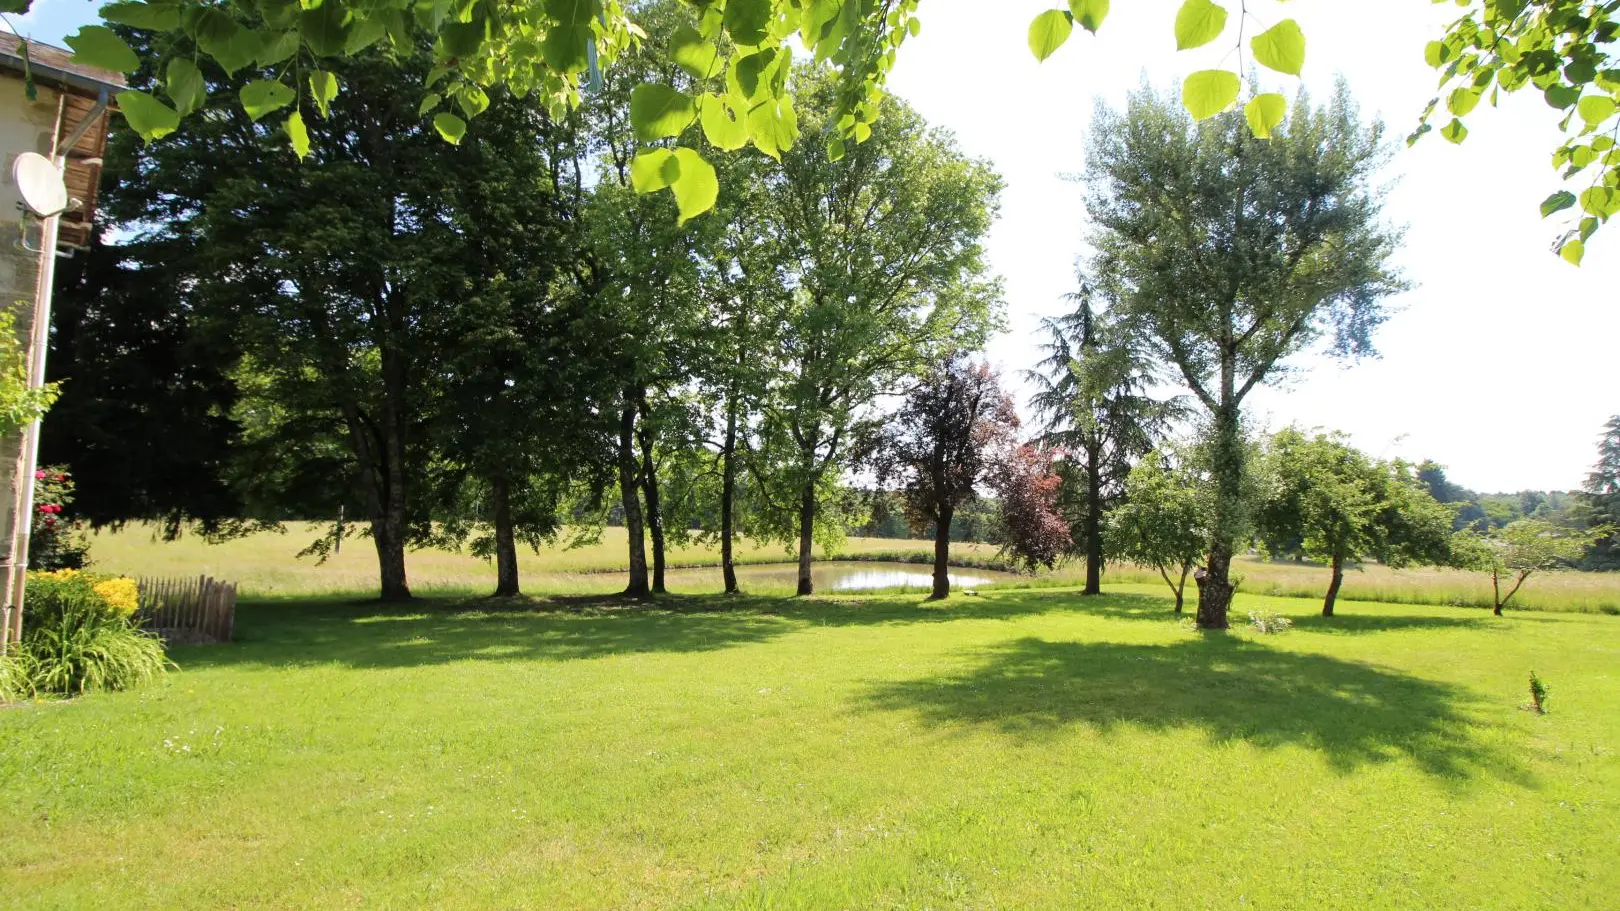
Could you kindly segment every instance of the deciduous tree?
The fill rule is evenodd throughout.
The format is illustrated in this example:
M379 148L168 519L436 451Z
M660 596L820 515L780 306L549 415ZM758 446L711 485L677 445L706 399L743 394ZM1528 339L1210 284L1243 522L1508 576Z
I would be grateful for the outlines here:
M1469 530L1454 534L1452 545L1456 566L1490 573L1493 585L1494 613L1498 617L1530 576L1570 567L1581 558L1592 543L1609 533L1610 529L1603 527L1581 530L1557 526L1540 519L1523 519L1484 534Z
M1343 87L1324 108L1302 99L1268 141L1254 140L1240 115L1226 114L1197 125L1175 103L1145 87L1132 94L1124 112L1101 108L1093 122L1086 175L1088 211L1094 224L1092 274L1119 302L1118 311L1179 374L1208 415L1210 462L1215 488L1207 571L1199 576L1199 625L1224 629L1233 589L1228 573L1236 541L1245 524L1242 406L1249 393L1278 373L1284 358L1326 335L1334 353L1351 357L1372 351L1371 332L1383 320L1382 298L1405 287L1388 263L1397 236L1382 224L1380 198L1371 180L1383 157L1380 125L1364 126Z
M1208 501L1193 459L1184 451L1158 449L1139 460L1125 480L1122 500L1108 515L1110 558L1136 563L1157 571L1175 595L1175 613L1183 612L1185 585L1191 568L1204 557L1210 538L1208 530Z
M912 529L920 533L931 527L935 537L932 600L949 597L949 547L956 508L972 500L996 464L1010 455L1019 421L1012 399L1003 391L996 373L986 364L976 364L958 354L937 368L910 392L901 408L885 425L875 444L874 460L880 481L896 479L903 497Z

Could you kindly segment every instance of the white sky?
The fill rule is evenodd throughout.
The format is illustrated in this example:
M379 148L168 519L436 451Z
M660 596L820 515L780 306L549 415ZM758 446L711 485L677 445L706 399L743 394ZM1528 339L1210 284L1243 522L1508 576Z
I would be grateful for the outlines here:
M1309 42L1303 82L1322 98L1342 72L1367 116L1381 116L1399 150L1389 171L1388 216L1408 228L1399 263L1416 288L1392 302L1399 311L1376 336L1382 358L1345 367L1323 357L1303 355L1285 387L1259 390L1249 398L1251 413L1277 427L1293 422L1342 430L1374 455L1434 459L1446 465L1453 481L1483 491L1574 488L1585 478L1603 421L1620 410L1613 349L1620 336L1620 305L1612 292L1620 273L1612 227L1592 240L1583 267L1572 269L1547 251L1558 227L1539 218L1538 203L1560 185L1549 158L1557 142L1556 114L1531 90L1471 116L1468 142L1455 147L1433 133L1411 150L1401 142L1434 92L1436 75L1422 60L1423 45L1439 35L1455 7L1416 0L1297 0L1284 7L1270 0L1252 0L1248 35L1291 14L1300 21ZM1062 309L1084 233L1081 189L1059 177L1082 170L1084 137L1096 98L1118 106L1144 75L1158 85L1174 85L1190 70L1226 65L1235 42L1236 12L1221 40L1178 55L1171 35L1176 0L1115 4L1099 36L1077 31L1055 56L1037 65L1026 45L1028 22L1058 2L930 0L921 4L922 33L906 43L890 85L932 122L953 129L967 152L990 159L1007 182L1001 217L989 244L993 267L1006 278L1010 331L991 344L990 355L1010 376L1036 361L1036 320ZM94 17L92 0L40 0L28 16L11 18L21 32L54 45ZM1293 93L1296 81L1280 77L1268 86Z

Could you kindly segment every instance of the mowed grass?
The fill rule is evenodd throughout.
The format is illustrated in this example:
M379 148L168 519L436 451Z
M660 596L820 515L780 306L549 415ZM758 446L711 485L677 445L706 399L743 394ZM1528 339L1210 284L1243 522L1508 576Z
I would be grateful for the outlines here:
M286 534L262 533L213 546L192 535L173 542L161 542L151 526L131 525L120 531L99 533L92 538L92 556L97 570L141 576L209 575L238 582L248 595L309 595L377 591L376 553L369 539L350 539L336 556L324 563L293 556L329 526L290 522ZM534 593L609 593L623 588L627 559L625 530L607 527L597 543L578 548L550 547L539 553L520 548L520 569L525 590ZM1431 568L1394 569L1371 563L1347 573L1342 596L1354 600L1489 608L1493 602L1489 577L1483 573ZM1620 573L1559 572L1535 575L1511 602L1514 610L1620 613ZM425 594L476 594L494 589L493 565L464 553L424 548L408 553L408 567L413 590ZM1236 561L1234 571L1242 577L1241 590L1256 594L1322 598L1329 580L1326 567L1243 558ZM923 559L932 552L932 541L849 537L836 555L857 558ZM740 541L737 558L742 564L790 561L794 556L780 545ZM718 549L710 545L671 549L671 566L718 566ZM1031 586L1079 586L1084 580L1083 565L1070 564L1028 579ZM1104 584L1163 584L1154 572L1127 565L1108 568ZM993 545L957 543L952 556L964 563L995 562L999 549ZM719 587L713 574L688 574L678 580L688 592Z
M0 906L26 908L838 908L1175 909L1614 908L1620 877L1620 619L1590 614L1490 616L1451 608L1345 603L1332 621L1317 617L1315 602L1240 594L1237 612L1265 608L1295 617L1293 632L1198 634L1178 623L1154 588L1128 586L1092 600L1065 590L996 590L935 605L899 596L841 599L673 596L648 607L590 598L430 601L395 608L336 599L244 603L236 645L174 649L181 671L150 690L0 710ZM1551 715L1522 711L1531 668L1552 685Z

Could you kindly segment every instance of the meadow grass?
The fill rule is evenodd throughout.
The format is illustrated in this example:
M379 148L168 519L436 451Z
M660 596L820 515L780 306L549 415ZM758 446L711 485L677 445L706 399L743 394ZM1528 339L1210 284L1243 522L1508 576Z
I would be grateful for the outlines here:
M262 533L213 546L191 535L174 542L161 542L152 526L131 525L118 532L103 531L92 538L91 554L97 570L147 576L207 574L237 582L248 595L318 595L330 592L377 591L376 555L369 539L348 540L339 554L323 564L293 556L327 527L291 522L285 534ZM520 571L526 592L607 594L623 588L627 560L624 529L606 528L599 542L581 548L549 547L539 553L520 549ZM1352 600L1489 608L1493 603L1488 575L1433 567L1395 570L1371 563L1347 573L1342 597ZM1620 613L1620 573L1563 572L1534 575L1510 605L1517 610ZM464 553L424 548L409 553L408 566L413 590L423 594L472 595L494 589L493 565ZM1256 594L1321 598L1329 581L1326 567L1240 557L1233 571L1242 577L1241 589ZM931 541L851 537L831 555L843 559L919 561L931 560ZM995 545L954 543L953 558L960 565L1006 569L1006 565ZM1084 581L1083 565L1070 564L1024 579L1026 587L1075 587ZM736 559L743 564L775 563L793 559L782 545L742 541ZM718 549L706 545L671 549L672 567L718 566ZM1118 564L1105 571L1104 583L1163 585L1156 573L1139 567ZM673 576L675 590L703 591L716 584L709 572ZM786 593L787 586L773 586L758 593Z
M1284 635L1190 632L1154 586L1122 586L1090 600L1067 590L995 590L934 605L898 595L825 600L689 594L634 606L612 598L442 599L391 607L339 597L245 602L235 645L174 648L181 671L145 690L0 710L0 906L37 909L358 907L656 909L815 908L1612 909L1620 841L1620 619L1586 614L1491 616L1439 607L1349 603L1325 621L1312 601L1239 594L1237 609L1286 613L1297 625ZM1552 685L1551 714L1523 711L1532 668Z

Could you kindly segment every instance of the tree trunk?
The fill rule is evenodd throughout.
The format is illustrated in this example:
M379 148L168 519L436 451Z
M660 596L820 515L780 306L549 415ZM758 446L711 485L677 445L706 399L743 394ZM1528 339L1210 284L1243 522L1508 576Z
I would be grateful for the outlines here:
M1087 451L1087 464L1088 482L1086 512L1084 523L1084 532L1086 543L1086 580L1082 595L1100 595L1100 580L1103 568L1103 551L1101 538L1102 516L1100 462L1100 452L1097 446L1088 446Z
M948 598L950 591L950 585L948 572L949 561L950 534L954 511L951 506L942 506L938 512L935 535L934 560L931 600L940 600Z
M1210 452L1216 489L1216 496L1211 518L1212 532L1207 566L1203 573L1195 575L1198 591L1197 625L1206 629L1227 629L1228 614L1234 590L1230 582L1230 566L1234 551L1234 538L1242 520L1243 505L1242 500L1243 446L1237 406L1233 403L1216 410Z
M640 389L638 396L638 405L641 419L637 434L640 443L642 456L642 483L646 504L646 525L651 538L652 552L652 570L651 591L656 594L666 593L665 578L666 561L665 554L665 541L661 510L660 491L656 468L653 443L648 426L648 408L645 389Z
M816 507L815 481L811 480L805 483L801 499L799 523L799 542L797 595L804 596L813 594L814 588L811 574L814 542L813 538Z
M1342 557L1338 554L1334 554L1331 564L1332 572L1330 584L1323 604L1322 617L1333 617L1335 603L1342 584L1343 578Z
M727 409L727 421L722 459L721 524L721 554L725 593L733 594L739 591L733 557L735 483L735 454L737 439L737 391L733 387L728 398Z
M497 585L494 596L516 596L520 593L514 525L510 505L510 482L505 476L495 478L491 486L491 493L497 574Z
M624 518L628 541L629 578L624 594L630 597L643 598L650 594L636 457L634 451L634 436L636 413L633 403L627 400L621 412L618 453L618 470Z

